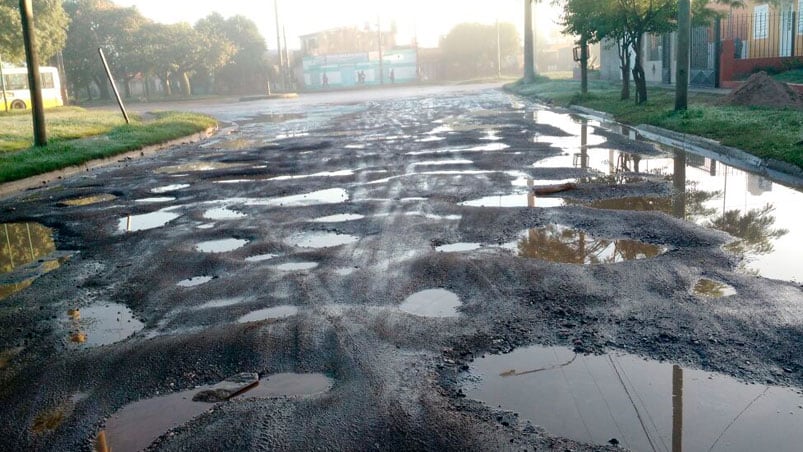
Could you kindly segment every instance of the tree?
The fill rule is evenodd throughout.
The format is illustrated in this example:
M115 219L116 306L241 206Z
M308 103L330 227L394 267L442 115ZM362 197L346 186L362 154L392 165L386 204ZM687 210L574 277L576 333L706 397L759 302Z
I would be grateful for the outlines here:
M219 13L213 13L197 22L194 27L203 41L204 54L202 63L198 74L209 88L213 88L216 72L229 63L238 50L234 43L227 37L227 21Z
M497 68L497 52L501 52L501 57L517 56L520 49L520 39L514 25L509 23L501 23L498 28L499 46L497 48L497 26L474 23L463 23L455 26L446 36L441 39L440 46L444 52L448 75L454 78L465 78L481 76L490 76L496 74Z
M63 47L66 39L66 31L69 21L68 17L65 12L61 0L33 0L35 35L38 56L43 61L47 61L57 54ZM25 61L19 6L18 0L0 0L0 49L0 53L5 61L19 64Z
M581 92L586 95L588 91L588 45L599 42L604 38L608 27L605 22L606 18L604 14L598 14L602 0L567 0L563 5L563 11L560 23L563 27L564 32L578 37L577 42L581 48Z
M246 93L264 92L267 87L271 68L267 59L267 46L255 23L246 17L238 15L227 19L224 24L223 33L226 38L234 47L234 52L229 62L220 68L217 72L217 77L222 85L230 92L245 94Z

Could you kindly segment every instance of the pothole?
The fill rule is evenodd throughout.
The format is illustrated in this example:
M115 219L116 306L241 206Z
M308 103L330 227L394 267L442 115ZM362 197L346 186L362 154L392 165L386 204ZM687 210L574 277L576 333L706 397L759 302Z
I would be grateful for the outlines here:
M223 220L233 220L242 219L248 216L244 213L233 210L227 207L218 207L209 209L204 212L203 216L205 219L212 220L222 221Z
M197 276L199 277L194 277L183 280L177 283L177 286L187 288L199 286L207 283L213 280L215 277L207 276Z
M236 321L239 323L243 323L256 322L273 319L281 319L291 317L297 315L299 311L296 306L286 305L263 309L251 312L241 317Z
M708 298L723 298L732 296L737 294L737 290L733 287L724 283L708 279L702 278L694 286L693 291L696 295Z
M517 193L506 195L501 195L489 196L460 203L459 205L467 207L493 207L512 208L527 207L536 208L534 207L543 208L560 207L566 204L565 200L561 198L545 197L539 197L531 192L529 193Z
M398 308L404 312L421 317L443 318L456 317L460 314L457 310L462 304L458 296L452 292L444 289L431 289L416 293L407 298Z
M172 184L169 185L158 187L151 189L150 192L154 194L160 194L167 193L184 189L188 188L192 185L188 184Z
M316 268L320 265L315 262L296 262L292 263L287 263L278 265L274 267L276 270L284 272L308 271Z
M199 243L195 247L196 250L203 253L227 253L243 247L249 243L248 240L232 238L227 239L213 240Z
M291 245L296 247L318 249L334 247L355 243L359 241L359 237L351 235L328 232L321 232L315 231L313 232L306 232L297 234L290 237L287 242Z
M144 328L144 324L135 318L131 310L124 305L115 303L107 303L88 306L80 309L69 310L67 314L69 325L69 341L74 344L90 347L106 345L122 341Z
M198 306L192 308L192 310L201 310L234 306L245 302L247 298L241 297L237 297L233 298L229 298L214 300L208 302Z
M228 169L240 167L241 165L218 162L194 162L180 165L163 167L156 170L155 173L160 174L175 174L191 172L201 172L225 169Z
M675 436L685 450L797 450L803 439L800 418L803 413L803 395L789 388L742 383L724 375L683 368L667 363L645 360L636 356L618 353L596 356L576 354L568 348L535 346L516 350L506 355L492 355L472 362L470 373L481 378L480 383L465 388L467 396L491 406L513 411L543 427L551 434L589 443L606 444L612 439L628 450L669 450Z
M435 248L437 252L443 252L447 253L452 252L468 252L476 250L481 248L482 244L478 243L456 243L454 244L450 244L438 246Z
M57 251L53 235L53 230L38 223L8 223L0 225L0 301L31 286L36 279L45 274L57 269L70 258L70 254Z
M67 200L60 202L61 205L71 207L76 207L87 206L112 201L117 199L116 195L108 194L100 194L96 195L83 197L72 199Z
M135 452L145 449L160 436L169 430L183 425L212 408L214 403L192 400L195 396L206 391L215 391L222 385L210 385L131 403L115 412L106 422L106 428L98 436L96 443L96 450L112 450L116 452ZM251 383L243 383L240 393L235 393L232 398L310 397L327 392L332 388L334 381L322 374L278 374L264 377L255 385Z
M247 262L250 263L257 263L271 260L276 258L280 256L279 254L260 254L262 255L257 255L248 257L244 260Z
M255 206L284 207L301 207L318 205L335 204L343 203L349 200L348 192L344 189L340 188L335 188L302 194L276 198L260 199L248 200L245 204Z
M649 244L638 241L625 239L603 239L595 238L585 231L573 229L560 225L550 225L546 227L522 231L520 240L502 246L516 252L518 256L524 258L539 259L551 262L586 265L599 264L608 264L653 258L666 252L667 248L657 245Z
M172 202L177 199L174 197L147 197L149 198L144 198L136 200L135 201L136 204L156 204Z
M319 218L311 220L311 222L318 223L336 223L354 221L365 219L365 215L355 214L336 214L338 215L333 215Z
M354 176L354 170L340 170L338 171L326 172L322 172L310 174L296 175L292 175L278 176L266 180L270 181L282 181L303 179L312 178L339 177Z
M118 231L122 233L143 231L147 230L156 229L164 226L168 223L180 217L181 215L171 211L165 210L160 210L149 214L132 215L119 219L118 224Z

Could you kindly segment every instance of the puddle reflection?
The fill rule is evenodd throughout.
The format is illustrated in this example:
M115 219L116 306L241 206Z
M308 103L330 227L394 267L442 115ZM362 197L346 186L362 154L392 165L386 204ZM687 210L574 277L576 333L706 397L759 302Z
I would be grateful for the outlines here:
M289 305L285 305L254 311L241 317L236 321L239 323L257 322L272 319L283 319L297 315L299 311L298 307Z
M320 264L313 262L299 262L297 263L287 263L275 266L276 269L283 272L287 272L306 271L311 270L317 268Z
M0 281L0 301L31 286L35 279L58 268L69 258L66 254L59 255L53 236L53 230L37 223L8 223L0 225Z
M101 195L96 195L78 198L63 201L59 204L66 206L73 207L77 207L88 206L105 202L109 202L118 198L114 195L110 194L99 194Z
M722 298L732 296L737 294L736 289L729 285L708 279L703 278L696 283L693 289L694 293L697 295L710 298Z
M466 391L468 396L492 406L514 411L542 426L550 433L584 442L604 444L614 437L623 447L633 450L796 451L803 440L800 418L803 413L803 395L790 388L743 384L727 376L689 369L618 353L599 356L576 355L568 348L538 346L516 350L509 354L489 356L473 362L470 373L482 376L482 382Z
M181 215L165 209L150 213L138 215L130 215L124 218L119 219L118 224L118 232L124 233L142 231L160 228L164 226L168 223L180 217Z
M315 231L296 234L288 239L288 244L296 247L318 249L334 247L355 243L359 241L359 237L351 235L328 232L321 232Z
M102 304L69 310L67 314L70 330L69 339L71 343L88 347L96 347L122 341L144 328L144 324L133 316L133 312L124 305L115 303Z
M195 287L201 285L205 284L213 280L215 277L207 276L197 276L199 277L194 277L180 281L177 286L185 288Z
M662 254L666 252L666 248L633 240L619 239L597 239L584 231L553 224L542 228L531 229L522 233L522 238L515 244L519 257L545 260L552 262L587 265L598 264L607 264L652 258Z
M213 240L200 243L195 246L196 250L203 253L226 253L243 247L249 243L249 240L230 238L229 239Z

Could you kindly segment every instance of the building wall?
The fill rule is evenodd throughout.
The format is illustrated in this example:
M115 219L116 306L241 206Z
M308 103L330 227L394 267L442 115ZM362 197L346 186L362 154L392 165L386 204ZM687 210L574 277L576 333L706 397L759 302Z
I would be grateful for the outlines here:
M378 52L309 56L303 58L303 86L307 90L341 89L380 85L384 75L384 84L401 84L418 82L418 67L416 49L398 49L385 51L382 56L381 65ZM360 73L365 75L364 81L360 82Z

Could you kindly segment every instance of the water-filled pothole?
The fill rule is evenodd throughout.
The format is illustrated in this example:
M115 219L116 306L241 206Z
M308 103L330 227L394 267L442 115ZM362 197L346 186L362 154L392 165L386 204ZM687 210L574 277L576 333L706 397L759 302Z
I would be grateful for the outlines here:
M466 388L467 397L513 411L543 427L551 434L602 445L615 438L620 445L631 450L672 450L673 433L676 440L682 440L682 450L798 450L803 438L799 417L803 414L803 395L790 388L744 384L724 375L683 368L626 354L613 353L600 356L577 355L569 348L536 346L517 350L505 355L495 355L476 360L471 366L470 374L483 376L481 383Z
M3 281L0 285L0 301L31 286L35 279L58 268L69 258L69 253L58 253L53 236L53 230L37 223L8 223L0 225L0 277Z
M242 165L218 162L193 162L181 165L169 166L160 168L155 171L158 174L175 174L191 172L201 172L235 168Z
M173 184L151 189L150 192L154 194L160 194L167 193L184 189L189 188L191 184Z
M156 204L172 202L177 199L174 197L147 197L149 198L144 198L136 200L135 201L136 204Z
M311 270L316 268L320 265L315 262L295 262L291 263L287 263L278 265L273 268L283 272L287 272L306 271Z
M248 216L244 213L233 210L227 207L217 207L210 209L206 210L203 215L204 218L210 220L231 220L242 219Z
M288 239L288 244L296 247L317 249L334 247L358 242L360 238L352 235L327 232L313 231L296 234Z
M281 319L291 317L297 315L299 311L296 306L288 305L274 307L263 309L251 312L239 318L236 322L240 323L257 322L272 319Z
M69 310L67 314L69 325L69 341L74 344L92 347L110 344L122 341L144 328L144 324L135 318L131 310L124 305L115 303L93 305L78 309Z
M601 239L595 238L585 231L573 229L560 225L553 224L548 226L523 231L519 240L503 246L517 252L519 257L545 260L552 262L587 265L596 264L607 264L652 258L661 255L667 251L666 247L625 239Z
M195 394L215 388L210 385L150 399L142 400L127 405L116 412L106 421L105 430L98 435L96 446L96 450L107 450L117 452L135 452L145 449L155 440L170 429L178 427L209 410L215 404L199 401L192 401ZM232 398L310 397L327 392L332 388L334 381L322 374L278 374L264 377L255 385Z
M481 248L482 244L478 243L453 243L455 244L450 244L438 246L435 248L437 252L468 252L476 250Z
M294 180L312 178L339 177L354 176L354 170L339 170L341 171L325 172L316 173L310 174L296 175L292 175L278 176L266 180L270 181L279 181Z
M227 239L213 240L199 243L195 247L196 250L203 253L226 253L243 247L250 242L248 240L232 238Z
M256 206L283 207L301 207L319 205L343 203L349 201L349 194L345 189L339 188L335 188L302 194L276 198L247 200L246 204Z
M311 222L320 223L334 223L354 221L360 220L365 218L365 215L355 214L338 214L336 215L322 217L311 220Z
M124 218L119 219L118 224L118 231L122 233L142 231L154 229L162 227L181 216L180 214L166 210L160 210L152 213L137 215L130 215Z
M505 208L524 207L536 207L541 208L560 207L565 205L565 200L561 198L545 197L537 196L531 192L529 193L518 193L507 195L497 195L484 197L479 199L462 202L458 205L469 207L501 207Z
M177 286L187 288L198 286L205 284L213 280L215 278L211 276L199 276L197 277L192 277L181 281L177 283Z
M100 194L98 195L88 196L84 197L76 198L63 201L59 204L66 206L72 207L76 207L87 206L115 200L117 197L111 194Z
M732 296L738 294L735 288L724 283L708 279L702 278L694 286L693 291L696 295L709 298L722 298Z
M243 297L235 297L233 298L229 298L214 300L208 302L198 306L191 308L194 310L200 310L217 308L228 307L244 303L247 299Z
M431 289L416 293L407 298L399 307L403 311L410 314L423 317L445 318L450 317L456 317L460 314L457 310L462 304L458 296L452 292L444 289Z
M280 256L279 254L273 254L267 253L269 254L264 254L252 256L246 258L245 261L251 263L255 263L262 262L274 259Z

